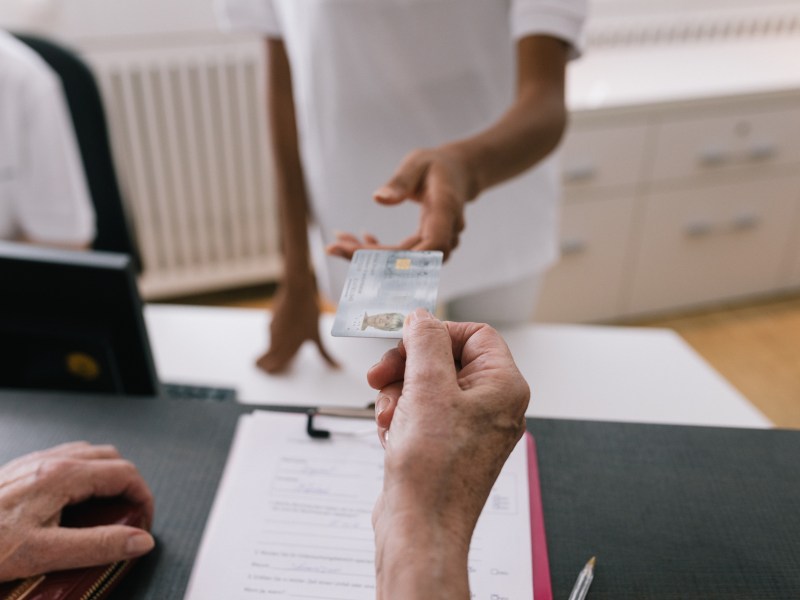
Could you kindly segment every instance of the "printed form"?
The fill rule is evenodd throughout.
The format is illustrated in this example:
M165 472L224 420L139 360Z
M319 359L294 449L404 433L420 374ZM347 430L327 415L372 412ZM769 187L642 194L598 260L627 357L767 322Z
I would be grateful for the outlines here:
M370 515L383 483L383 452L371 421L334 419L319 423L336 431L349 430L363 435L345 436L334 434L327 440L312 439L305 433L306 415L260 411L241 417L194 567L185 600L246 600L271 597L326 600L375 600L374 539ZM524 437L511 455L495 485L475 529L469 556L469 578L473 598L499 600L532 599L533 593L527 454Z

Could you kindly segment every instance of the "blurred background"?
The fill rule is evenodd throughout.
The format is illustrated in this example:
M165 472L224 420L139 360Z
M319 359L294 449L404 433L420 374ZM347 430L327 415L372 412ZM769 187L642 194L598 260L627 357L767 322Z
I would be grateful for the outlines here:
M535 319L541 322L605 323L668 326L675 329L778 425L800 425L800 181L800 0L591 0L584 57L570 65L568 92L571 124L562 146L563 201L562 260L548 275ZM260 38L219 32L212 0L2 0L0 28L48 35L76 49L92 68L102 91L122 194L135 229L143 266L139 284L145 300L264 306L282 269L263 101L263 50Z

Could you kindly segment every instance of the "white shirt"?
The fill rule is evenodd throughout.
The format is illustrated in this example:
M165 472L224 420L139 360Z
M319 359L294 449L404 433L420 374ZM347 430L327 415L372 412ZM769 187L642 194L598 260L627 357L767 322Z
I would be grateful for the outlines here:
M72 124L60 80L34 51L6 32L0 30L0 239L13 239L22 235L35 242L75 245L90 243L94 235L94 213Z
M415 202L389 207L376 205L371 193L388 180L408 151L459 139L488 127L513 103L515 86L515 40L530 34L548 34L578 46L586 8L586 0L220 0L221 16L227 27L283 37L291 67L301 155L314 215L325 244L332 242L336 231L375 233L383 243L395 243L417 231L419 212ZM440 301L517 280L543 270L557 257L559 180L554 155L523 175L488 191L465 209L466 228L442 275ZM348 265L340 259L328 259L328 293L337 300Z

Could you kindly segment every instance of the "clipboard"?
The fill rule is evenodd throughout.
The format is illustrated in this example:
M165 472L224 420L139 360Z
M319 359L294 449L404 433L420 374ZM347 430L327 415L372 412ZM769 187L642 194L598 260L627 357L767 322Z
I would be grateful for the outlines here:
M247 598L246 594L294 594L312 597L361 598L375 597L374 536L371 520L374 503L382 486L384 453L372 428L362 436L363 422L342 420L330 431L323 422L312 428L329 432L328 439L309 434L302 414L257 411L241 417L184 599ZM540 509L531 526L531 500L540 507L538 470L531 440L521 438L493 487L488 505L478 522L470 551L470 588L479 597L529 598L540 588L538 599L553 600ZM534 567L542 580L534 584ZM527 537L529 528L537 537Z
M534 596L535 600L553 600L544 518L538 467L538 459L535 441L530 433L526 431L529 489L532 563Z
M530 432L526 430L525 434L527 454L531 540L533 586L535 600L553 600L549 563L538 467L538 458L535 441ZM316 416L372 419L374 415L374 408L358 409L308 409L307 414L307 423L306 430L309 436L316 439L328 439L331 435L331 431L315 426L314 420Z

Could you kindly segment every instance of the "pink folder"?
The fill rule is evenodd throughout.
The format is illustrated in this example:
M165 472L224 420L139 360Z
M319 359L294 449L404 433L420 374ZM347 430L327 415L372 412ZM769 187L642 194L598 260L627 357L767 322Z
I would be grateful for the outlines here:
M534 596L535 600L552 600L553 596L551 584L550 573L539 479L537 454L534 440L530 433L526 432L528 452L530 515Z

